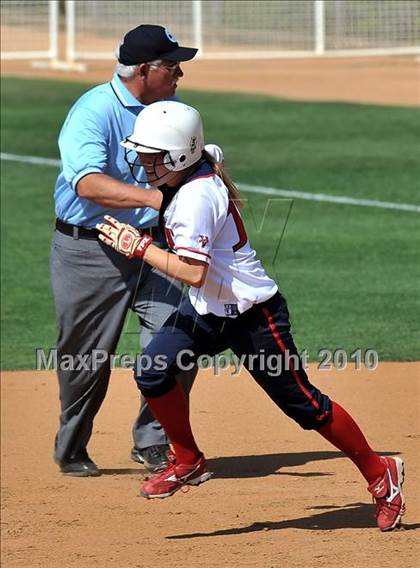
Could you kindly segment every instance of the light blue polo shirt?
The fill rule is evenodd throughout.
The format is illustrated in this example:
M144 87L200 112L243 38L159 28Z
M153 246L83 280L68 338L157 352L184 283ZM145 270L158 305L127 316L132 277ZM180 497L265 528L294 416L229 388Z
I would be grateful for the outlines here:
M133 178L124 157L124 149L119 145L122 140L133 133L135 120L138 114L144 107L127 89L118 76L115 74L111 82L97 86L82 95L69 111L59 136L59 144L61 159L61 170L56 183L54 195L56 216L64 222L89 228L95 227L96 223L103 221L104 215L109 214L122 222L131 224L136 227L148 227L157 225L158 212L150 208L120 209L107 208L77 195L77 182L89 173L102 173L135 186L139 185ZM142 169L136 177L143 180Z

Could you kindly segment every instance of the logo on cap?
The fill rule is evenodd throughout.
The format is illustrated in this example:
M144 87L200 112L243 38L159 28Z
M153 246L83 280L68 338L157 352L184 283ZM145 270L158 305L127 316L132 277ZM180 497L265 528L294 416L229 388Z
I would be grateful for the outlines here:
M177 43L177 41L173 34L172 35L170 31L166 29L164 30L167 37L171 42L176 43Z

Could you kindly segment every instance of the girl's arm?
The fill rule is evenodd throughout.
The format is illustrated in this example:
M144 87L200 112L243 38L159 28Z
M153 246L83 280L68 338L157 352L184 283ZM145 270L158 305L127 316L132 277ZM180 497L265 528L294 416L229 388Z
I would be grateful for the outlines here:
M138 257L142 258L149 264L164 273L190 286L196 287L200 287L204 284L208 269L208 265L206 262L176 255L163 250L152 244L153 238L147 234L143 235L135 229L129 225L120 222L108 215L105 216L106 223L97 224L96 228L100 232L99 237L102 241L121 253L130 258Z
M163 250L152 244L144 252L143 258L147 263L164 273L190 286L200 288L204 283L206 278L208 267L208 263L190 258L180 256Z

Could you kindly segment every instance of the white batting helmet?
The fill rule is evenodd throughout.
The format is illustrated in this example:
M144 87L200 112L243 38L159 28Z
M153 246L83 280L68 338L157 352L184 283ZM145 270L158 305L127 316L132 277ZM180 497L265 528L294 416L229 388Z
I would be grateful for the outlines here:
M195 109L182 103L174 101L160 101L148 105L140 113L136 120L133 133L120 143L126 149L144 153L154 153L166 151L169 159L165 161L166 169L173 171L180 171L189 167L201 158L204 147L204 141L202 123L199 112Z

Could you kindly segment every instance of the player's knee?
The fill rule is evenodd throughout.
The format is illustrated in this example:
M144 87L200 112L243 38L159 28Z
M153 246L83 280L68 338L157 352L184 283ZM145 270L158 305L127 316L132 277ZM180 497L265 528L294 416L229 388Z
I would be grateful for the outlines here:
M172 389L175 384L175 373L170 370L163 360L150 360L145 352L145 354L137 358L134 369L134 377L138 387L144 396L149 397L155 397L160 396Z
M137 372L135 369L134 375L138 388L145 397L156 397L164 395L174 387L176 383L175 377L166 373L155 374L148 371L144 371Z
M325 395L321 395L317 401L312 400L306 404L294 409L288 413L303 430L317 430L329 420L331 415L331 400Z
M330 412L327 412L321 415L314 415L311 419L306 418L298 422L302 429L307 430L317 430L327 422L330 418Z

